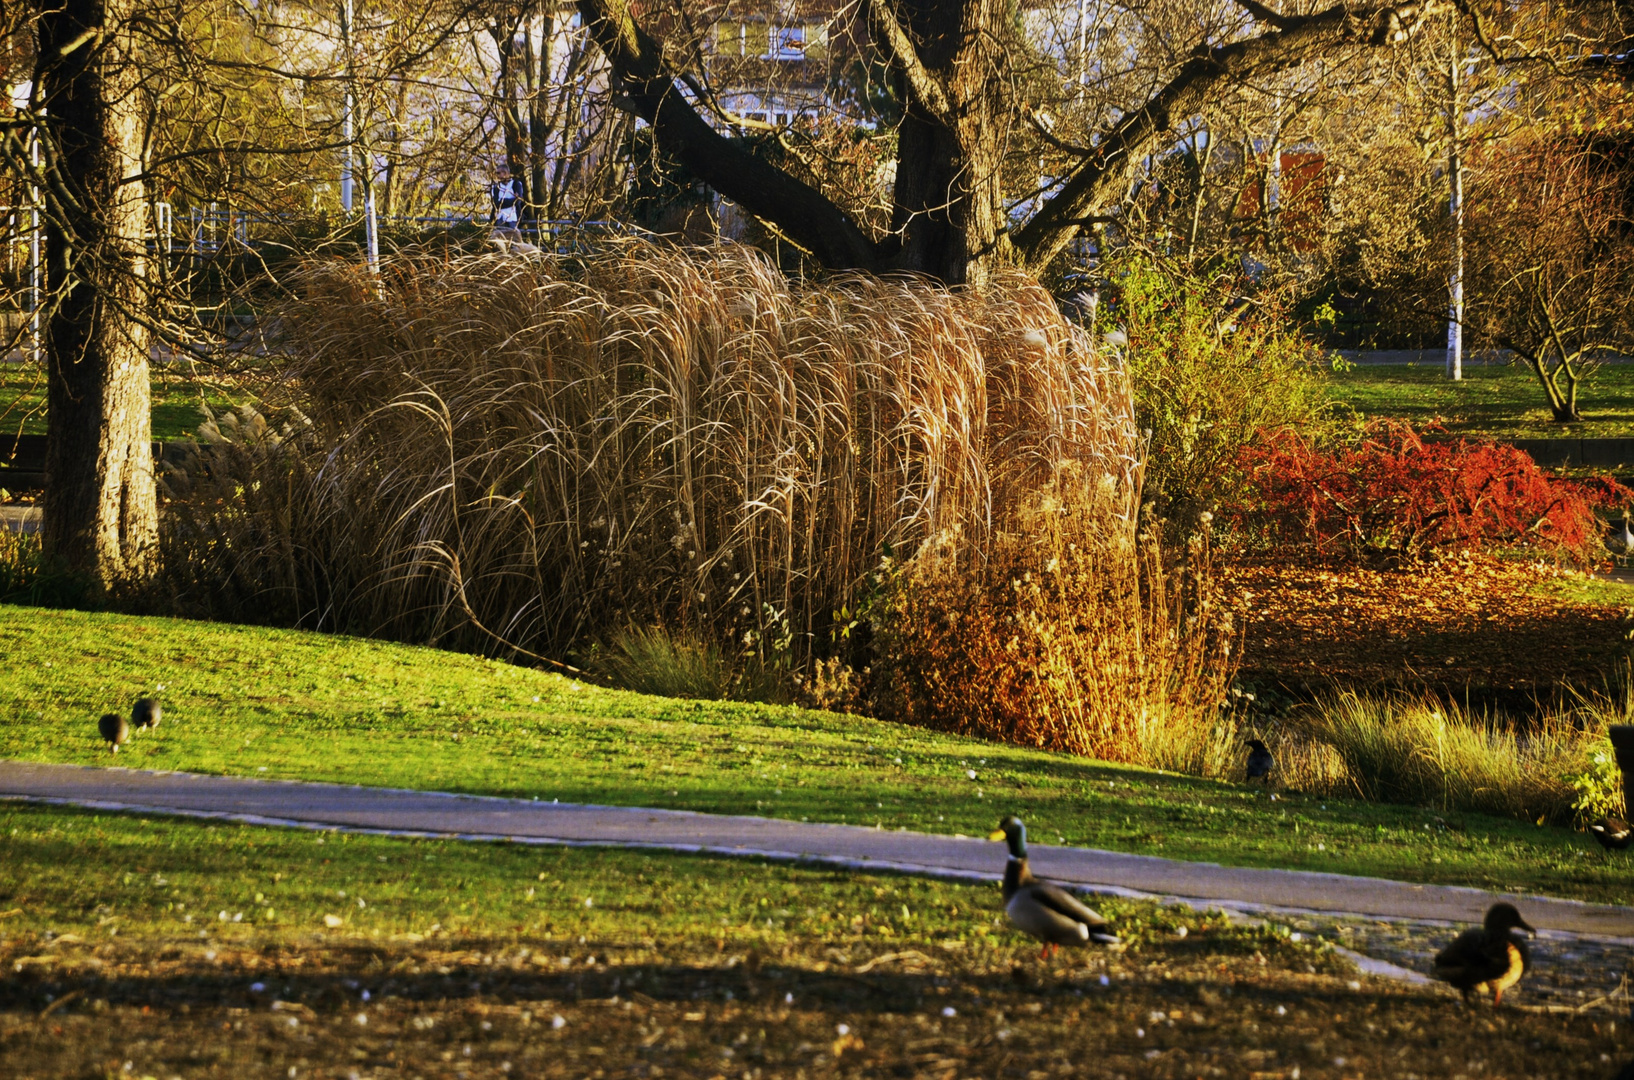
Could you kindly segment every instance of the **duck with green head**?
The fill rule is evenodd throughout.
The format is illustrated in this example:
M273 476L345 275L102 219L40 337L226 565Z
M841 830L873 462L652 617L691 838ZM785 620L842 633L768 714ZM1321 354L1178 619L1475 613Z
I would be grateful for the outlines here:
M1006 914L1014 926L1045 943L1040 959L1046 959L1061 945L1119 945L1121 940L1107 930L1110 922L1058 885L1034 878L1030 868L1027 850L1025 825L1018 817L1011 815L1001 820L989 839L1007 841L1009 852L1002 888Z

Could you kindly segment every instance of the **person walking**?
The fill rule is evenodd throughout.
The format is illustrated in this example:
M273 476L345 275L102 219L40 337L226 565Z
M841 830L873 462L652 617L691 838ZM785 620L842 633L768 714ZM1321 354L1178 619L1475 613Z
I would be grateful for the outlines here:
M490 186L490 194L493 205L493 238L500 243L520 241L519 214L523 198L523 194L517 181L513 178L507 164L500 164L495 180Z

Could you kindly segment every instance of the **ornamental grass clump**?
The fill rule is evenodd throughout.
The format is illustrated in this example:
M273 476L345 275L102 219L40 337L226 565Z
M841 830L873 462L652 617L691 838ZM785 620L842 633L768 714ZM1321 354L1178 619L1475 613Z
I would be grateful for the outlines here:
M1606 725L1606 703L1597 699L1571 709L1547 710L1525 722L1475 714L1455 704L1437 700L1345 692L1316 704L1299 730L1286 735L1284 747L1323 746L1343 763L1342 771L1325 775L1285 773L1285 783L1329 794L1353 794L1372 801L1422 805L1444 810L1488 813L1565 826L1583 818L1586 804L1580 790Z
M1236 726L1219 708L1234 671L1232 622L1215 595L1207 535L1196 536L1178 565L1165 566L1154 526L1141 527L1125 493L1109 478L1072 463L1017 501L979 548L951 530L933 536L901 573L881 626L876 673L879 712L923 725L1103 758L1213 775L1225 773Z
M378 276L339 261L309 264L276 321L286 392L312 426L275 446L210 455L168 518L164 556L177 608L200 615L343 631L552 660L591 659L649 626L723 651L738 689L814 672L868 635L846 636L855 613L876 602L881 564L931 537L959 536L977 563L1031 492L1068 467L1098 492L1085 531L1128 529L1139 494L1140 451L1126 374L1062 318L1045 289L1015 274L979 293L858 275L793 287L760 254L730 245L690 252L632 241L588 256L397 257ZM1139 560L1120 555L1119 572L1135 573Z

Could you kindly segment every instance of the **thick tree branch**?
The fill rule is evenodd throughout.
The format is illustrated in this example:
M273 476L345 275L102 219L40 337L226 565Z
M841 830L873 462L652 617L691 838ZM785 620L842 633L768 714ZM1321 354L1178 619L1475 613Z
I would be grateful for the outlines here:
M1313 15L1283 18L1286 27L1221 47L1200 46L1169 83L1144 106L1127 114L1097 146L1095 155L1084 163L1051 201L1011 237L1029 270L1040 271L1080 232L1082 219L1091 218L1123 197L1134 165L1157 148L1174 125L1198 113L1220 84L1293 66L1351 43L1380 47L1395 46L1412 38L1430 17L1448 6L1445 0L1424 1L1364 8L1340 3Z
M1289 29L1297 24L1298 19L1285 16L1254 0L1235 0L1238 6L1244 9L1258 21L1265 23L1277 29Z
M756 216L772 223L830 268L876 270L882 265L877 247L844 211L814 188L761 160L710 127L677 89L678 73L670 70L656 42L637 25L627 0L577 0L577 8L639 115L652 126L659 146L710 186Z
M944 123L952 123L954 111L945 89L934 75L925 68L912 41L902 26L889 0L870 0L868 16L870 29L877 42L883 46L894 66L902 73L915 104L932 117Z

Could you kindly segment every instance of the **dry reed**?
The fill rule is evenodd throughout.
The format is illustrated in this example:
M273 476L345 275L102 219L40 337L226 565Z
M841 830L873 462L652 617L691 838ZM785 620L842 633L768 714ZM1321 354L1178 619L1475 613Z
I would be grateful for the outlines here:
M886 618L880 657L880 711L922 724L1114 760L1207 774L1223 770L1231 754L1236 730L1219 708L1233 673L1231 621L1215 600L1207 536L1194 537L1186 559L1169 568L1161 556L1155 528L1139 531L1115 484L1069 463L1015 504L986 544L973 546L957 533L942 533L927 543L904 573Z
M308 266L280 320L290 392L313 424L310 443L218 448L192 496L172 516L165 540L170 582L182 607L197 613L556 657L632 626L659 625L749 654L760 666L800 671L831 650L835 612L854 608L887 551L915 551L927 537L956 533L981 552L1010 505L1068 462L1108 486L1107 514L1130 522L1139 492L1139 449L1125 373L1100 359L1039 285L1016 275L979 294L950 292L919 281L854 277L794 289L757 253L730 247L687 252L636 243L589 257L399 258L377 282L357 267L331 262Z

